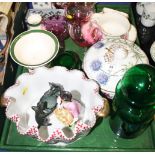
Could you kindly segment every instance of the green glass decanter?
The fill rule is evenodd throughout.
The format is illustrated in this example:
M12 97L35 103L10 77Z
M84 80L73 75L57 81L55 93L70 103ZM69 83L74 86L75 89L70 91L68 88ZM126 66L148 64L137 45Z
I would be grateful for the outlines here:
M112 129L114 133L123 138L133 138L143 133L148 126L150 125L154 118L155 110L155 67L148 65L144 64L140 64L130 68L124 75L123 77L118 83L116 87L115 94L112 104L112 114L109 121L111 129Z

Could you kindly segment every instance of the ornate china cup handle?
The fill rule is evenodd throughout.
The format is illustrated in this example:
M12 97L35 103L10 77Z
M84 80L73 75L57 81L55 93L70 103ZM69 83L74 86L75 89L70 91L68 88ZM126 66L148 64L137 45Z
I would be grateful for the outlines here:
M98 117L103 117L103 118L108 116L110 111L110 108L108 100L104 98L104 106L97 114Z
M131 24L130 29L128 33L128 40L134 43L136 41L137 35L137 31L134 25Z

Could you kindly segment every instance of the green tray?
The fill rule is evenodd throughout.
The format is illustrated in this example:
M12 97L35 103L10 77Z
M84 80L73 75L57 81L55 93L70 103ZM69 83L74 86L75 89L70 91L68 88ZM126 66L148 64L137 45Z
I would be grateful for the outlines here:
M111 130L109 126L109 117L108 117L104 119L98 119L96 125L86 137L81 138L81 139L66 146L57 146L37 141L37 140L25 135L25 136L19 134L17 131L15 124L10 121L11 120L6 119L5 124L0 142L0 149L2 149L10 151L155 151L155 122L153 122L149 128L140 136L136 138L132 139L123 139L116 136ZM107 7L113 8L118 10L123 11L129 14L132 24L135 24L133 14L130 6L126 5L112 5L98 4L97 7L97 12L101 11L101 10L104 6ZM70 38L65 41L66 46L66 50L72 50L79 54L81 60L83 59L85 48L78 47ZM21 74L28 71L24 68L19 66L18 69L17 73L17 77ZM138 44L138 39L137 42Z

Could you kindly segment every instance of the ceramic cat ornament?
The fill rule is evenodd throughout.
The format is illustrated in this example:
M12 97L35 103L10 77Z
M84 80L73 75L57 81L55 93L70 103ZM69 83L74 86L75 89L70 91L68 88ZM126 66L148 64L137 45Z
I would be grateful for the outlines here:
M80 114L81 108L81 104L77 101L72 99L72 94L69 92L64 90L63 86L53 83L49 83L50 87L50 89L46 92L44 94L41 98L39 102L38 101L37 106L32 106L32 108L35 112L35 117L36 121L38 124L38 129L42 126L47 126L52 125L49 121L48 116L53 113L54 114L55 114L59 121L63 123L64 125L69 126L73 125L74 122L78 120L78 115Z
M53 83L49 83L50 87L50 89L46 92L44 94L41 98L40 100L37 104L37 106L32 106L32 108L35 112L36 113L35 116L36 120L38 124L38 128L40 128L40 126L46 126L51 125L48 121L47 117L54 111L57 105L57 97L60 96L60 93L62 90L61 86L57 85Z

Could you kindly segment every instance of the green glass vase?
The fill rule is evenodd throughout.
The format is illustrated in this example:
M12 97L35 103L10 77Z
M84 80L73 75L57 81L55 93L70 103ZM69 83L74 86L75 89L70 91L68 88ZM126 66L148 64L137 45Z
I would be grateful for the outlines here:
M79 57L78 54L72 51L63 51L65 52L60 52L56 57L51 63L51 66L63 66L67 68L68 69L77 69L81 70L82 68L82 62Z
M123 138L133 138L143 133L145 130L150 124L153 121L155 112L155 68L152 66L145 64L141 64L134 66L127 71L124 75L123 77L118 83L116 87L115 94L112 104L112 114L110 120L109 119L110 126L114 133Z

